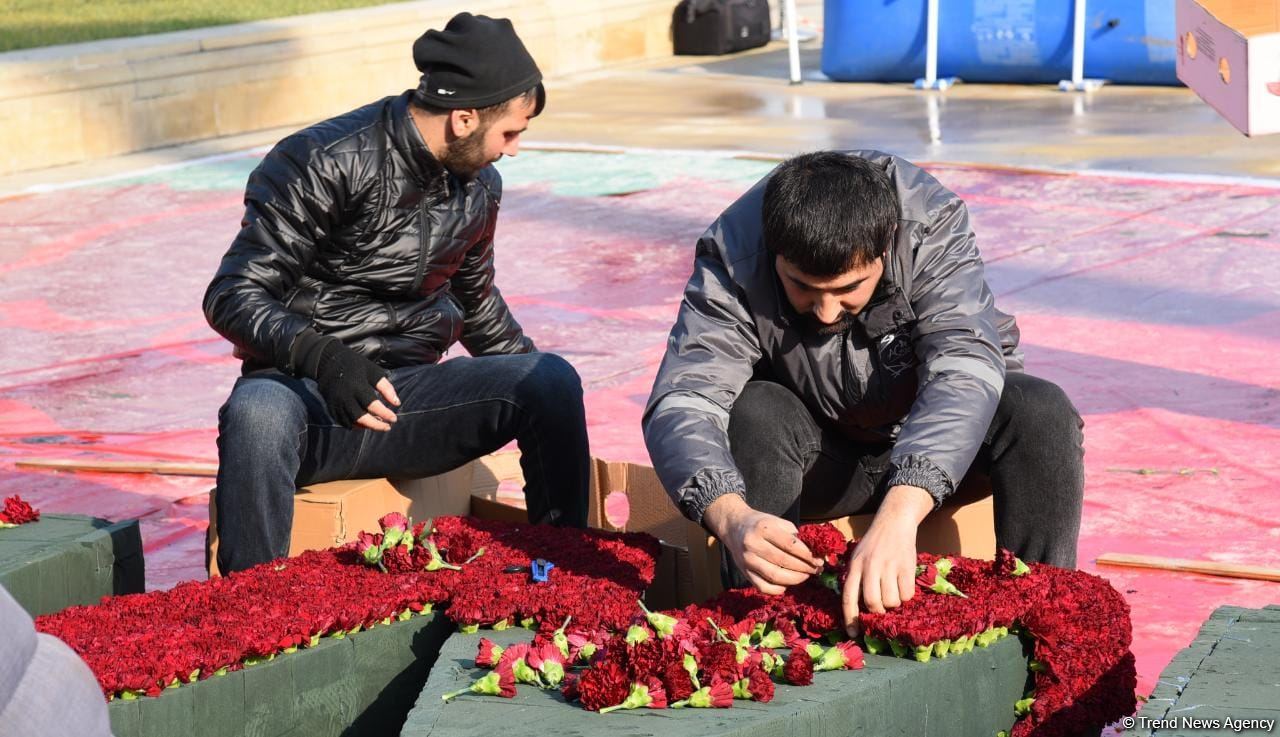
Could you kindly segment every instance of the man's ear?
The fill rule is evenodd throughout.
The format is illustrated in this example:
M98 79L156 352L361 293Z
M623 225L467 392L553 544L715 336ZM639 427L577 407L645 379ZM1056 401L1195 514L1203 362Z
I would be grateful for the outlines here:
M477 109L470 108L468 109L459 109L450 111L449 120L449 131L455 138L464 138L474 132L479 126L479 115Z

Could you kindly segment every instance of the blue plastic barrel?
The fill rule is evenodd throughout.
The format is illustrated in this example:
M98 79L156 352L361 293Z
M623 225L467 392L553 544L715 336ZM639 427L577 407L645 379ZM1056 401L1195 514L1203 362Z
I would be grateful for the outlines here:
M1073 0L940 0L938 75L973 82L1020 83L1056 83L1071 76L1074 11ZM910 82L925 75L927 0L826 0L822 72L835 81ZM1174 21L1174 0L1092 0L1087 3L1085 77L1135 84L1178 84L1175 72L1176 43Z

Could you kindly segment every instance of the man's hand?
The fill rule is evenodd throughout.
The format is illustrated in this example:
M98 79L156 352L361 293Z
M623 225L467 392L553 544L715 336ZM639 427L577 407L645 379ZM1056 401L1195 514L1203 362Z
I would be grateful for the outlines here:
M763 593L774 595L783 593L786 587L799 584L822 570L822 564L797 537L797 528L790 522L779 517L754 510L738 494L726 494L715 500L706 510L703 520L706 525L728 550L734 562L752 584Z
M910 486L896 486L890 490L867 532L857 543L842 590L842 603L844 623L850 636L858 636L859 597L869 612L883 613L913 598L915 591L915 573L917 561L916 534L919 524L933 508L933 498L926 490Z
M320 351L314 370L314 377L333 419L344 427L352 428L357 426L377 431L388 431L396 421L396 416L383 401L398 407L400 402L386 370L342 344L339 340L329 337L316 349Z
M387 377L382 377L375 386L375 388L382 400L375 400L366 407L367 412L356 420L355 425L378 431L387 431L397 420L396 416L387 404L397 407L401 404L393 386Z

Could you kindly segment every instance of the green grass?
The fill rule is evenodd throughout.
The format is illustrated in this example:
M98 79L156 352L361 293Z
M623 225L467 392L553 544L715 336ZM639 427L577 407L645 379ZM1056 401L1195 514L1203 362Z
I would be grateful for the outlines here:
M393 0L0 0L0 52L109 38L125 37L228 24L316 12L387 4Z

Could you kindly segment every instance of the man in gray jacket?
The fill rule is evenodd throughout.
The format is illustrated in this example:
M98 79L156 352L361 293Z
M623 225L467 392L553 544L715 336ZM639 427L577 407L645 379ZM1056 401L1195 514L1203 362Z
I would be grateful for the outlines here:
M845 624L853 631L860 606L877 613L898 606L914 594L917 527L929 512L948 502L993 492L997 542L1027 560L1074 568L1083 492L1082 422L1067 396L1053 383L1023 373L1016 323L995 307L963 202L924 171L900 158L874 151L808 153L785 162L728 208L698 241L694 266L643 421L646 444L663 484L686 515L724 543L726 586L752 585L775 594L817 572L819 563L795 536L798 521L876 511L873 523L858 544L843 591Z

